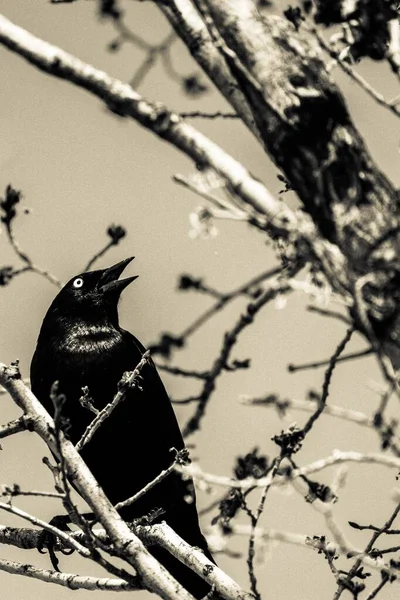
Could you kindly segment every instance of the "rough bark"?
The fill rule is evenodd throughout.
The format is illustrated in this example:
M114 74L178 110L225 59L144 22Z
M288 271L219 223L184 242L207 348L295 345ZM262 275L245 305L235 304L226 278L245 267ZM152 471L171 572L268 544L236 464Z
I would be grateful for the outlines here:
M215 39L215 43L246 98L266 150L296 191L305 209L312 217L323 237L338 248L345 261L328 277L334 289L342 293L344 288L353 299L352 315L358 328L367 335L372 343L383 345L395 368L400 367L400 320L397 315L399 299L399 254L400 232L399 203L397 191L371 158L363 141L352 121L340 91L327 71L320 49L309 31L296 30L293 24L281 17L262 18L250 0L194 0Z

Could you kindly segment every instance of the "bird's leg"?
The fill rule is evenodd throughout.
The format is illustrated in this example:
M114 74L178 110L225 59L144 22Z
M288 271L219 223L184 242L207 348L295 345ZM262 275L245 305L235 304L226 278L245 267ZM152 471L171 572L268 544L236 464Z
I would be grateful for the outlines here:
M56 551L60 551L63 555L70 555L74 552L73 548L66 547L62 545L56 535L46 530L42 530L40 534L37 547L39 552L43 554L48 550L51 563L55 571L60 572L59 566L59 561L55 553ZM57 515L50 520L49 524L63 531L71 531L69 525L72 521L70 516L65 514L66 515ZM94 513L86 513L80 516L89 520L94 520Z

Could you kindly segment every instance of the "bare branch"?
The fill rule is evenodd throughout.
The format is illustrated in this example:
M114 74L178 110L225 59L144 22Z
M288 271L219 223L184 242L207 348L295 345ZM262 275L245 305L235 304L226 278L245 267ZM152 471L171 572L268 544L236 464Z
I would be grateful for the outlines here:
M329 365L332 359L325 359L319 361L311 362L300 364L288 364L288 371L293 373L298 371L312 369L321 367ZM370 355L374 351L370 348L366 348L368 349L347 354L336 358L336 363L343 362L360 358Z
M336 365L337 360L341 355L354 332L354 328L352 325L347 331L343 339L339 344L332 356L325 374L322 390L322 393L318 403L319 404L317 409L309 419L303 428L304 436L308 433L316 421L323 411L328 397L330 384L332 377L333 371Z
M49 583L57 584L70 589L75 590L81 589L93 591L97 591L101 590L108 591L125 591L137 589L141 589L139 582L135 585L131 582L127 582L121 579L99 578L68 573L64 573L41 569L29 564L16 562L0 558L0 570L15 575L21 575Z
M10 436L25 430L29 429L31 425L29 423L25 416L21 416L14 420L13 420L6 424L0 426L0 439Z
M312 248L318 259L323 262L325 270L330 271L335 264L335 273L343 263L340 252L331 244L320 237L311 219L305 214L295 214L281 201L275 199L261 182L252 177L242 165L205 136L184 122L175 114L159 103L153 103L144 99L128 85L116 79L52 45L43 41L17 26L3 16L0 16L0 43L22 56L40 69L57 77L67 80L97 96L120 115L132 118L145 127L183 152L197 164L211 167L227 182L227 186L242 204L242 208L260 219L264 215L266 228L275 235L283 235L295 237L300 234Z
M226 113L221 111L217 111L212 113L207 113L200 111L193 111L191 112L183 112L179 113L180 117L184 119L192 118L211 119L219 119L217 118L226 119L238 119L240 116L235 113Z
M229 303L237 297L250 295L252 290L256 289L260 284L280 274L284 275L284 269L281 267L276 267L253 277L235 290L226 294L222 294L219 300L212 306L201 314L193 323L186 327L179 337L186 339L202 326L206 322L220 311Z
M138 529L139 534L152 543L156 543L170 552L177 558L215 588L215 590L224 600L251 600L251 595L244 592L231 578L212 562L208 560L201 550L193 548L183 540L164 522L150 526L139 526Z
M390 529L393 523L400 511L400 496L398 493L397 504L390 517L381 528L374 532L364 551L359 556L346 576L344 581L339 584L337 591L335 595L335 599L339 598L342 592L347 588L346 583L354 578L360 566L368 557L373 549L375 544L378 539L386 530ZM331 526L333 525L332 512L327 510L326 517Z
M21 496L41 497L61 499L62 501L65 497L63 493L34 490L27 491L21 490L18 485L9 486L5 484L3 484L4 491L0 495L0 496L10 498Z
M39 527L48 531L61 539L67 546L72 548L84 557L89 558L90 556L90 552L67 533L56 527L8 503L0 502L0 509L20 517Z
M291 481L295 479L313 474L332 466L349 462L363 464L376 464L396 469L400 469L400 457L394 457L379 453L362 453L353 451L343 452L336 449L332 455L316 461L306 466L292 470L289 475L280 479L276 478L269 484L272 486L279 486L286 485L288 480ZM211 485L216 485L229 488L235 488L245 490L258 487L263 488L269 482L269 478L264 477L258 479L251 477L245 479L239 480L224 476L221 476L203 472L197 465L191 465L183 468L179 468L182 472L187 473L196 480L203 481Z
M282 401L276 394L270 394L264 397L260 397L256 398L245 396L241 398L244 404L255 406L275 406L279 414L284 414L290 409L308 412L314 412L317 400L283 399ZM335 417L367 427L373 428L373 418L368 416L364 413L350 409L347 409L340 406L329 404L324 405L323 414Z
M169 3L158 3L158 6L187 47L195 59L205 72L243 120L252 133L257 137L259 136L256 124L240 87L231 75L223 59L220 55L201 17L189 0L169 0Z
M184 465L187 461L188 456L186 449L178 451L174 448L170 450L175 451L176 455L174 460L172 464L166 469L162 470L154 479L147 484L133 496L125 500L120 502L115 505L116 510L120 511L120 510L129 506L136 502L152 489L155 486L165 479L168 475L174 471L177 465Z
M291 289L290 281L285 277L277 277L270 281L266 290L255 300L247 306L246 313L242 314L232 329L225 334L223 344L218 357L214 362L204 383L203 388L198 398L197 408L185 426L183 432L184 437L190 435L196 431L199 427L200 422L205 414L206 406L211 395L215 388L217 379L225 368L232 349L236 343L239 335L243 330L253 322L256 315L264 306L279 294L287 292Z
M148 349L143 355L140 361L133 371L124 373L122 380L118 383L118 391L111 402L104 407L95 417L85 430L81 438L77 443L75 447L78 452L88 443L89 443L95 433L101 425L111 414L121 401L125 399L126 392L131 388L138 385L138 378L140 377L140 373L145 364L150 360L150 352Z
M274 529L266 529L258 527L256 531L256 539L266 542L273 540L280 542L291 544L319 551L322 551L323 547L319 538L309 536L309 535L283 531ZM400 584L400 579L396 575L396 571L392 569L382 561L378 561L367 556L362 558L362 563L374 570L380 572L387 571L394 576L393 580ZM348 558L348 554L352 555L357 554L362 552L350 544L341 547L334 542L329 542L329 550L333 555L336 554ZM232 524L232 535L248 536L250 533L250 525Z

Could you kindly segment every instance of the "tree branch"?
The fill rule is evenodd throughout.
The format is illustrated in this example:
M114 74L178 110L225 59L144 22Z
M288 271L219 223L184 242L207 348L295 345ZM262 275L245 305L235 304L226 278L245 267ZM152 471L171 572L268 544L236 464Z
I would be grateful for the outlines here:
M342 262L341 253L330 243L321 239L311 219L305 214L296 214L281 201L274 198L260 181L253 178L245 168L216 144L191 126L183 122L178 115L168 110L164 105L146 100L126 84L93 67L62 50L36 37L14 24L5 17L0 14L0 43L23 57L38 68L52 75L71 82L98 97L112 110L121 116L130 117L183 152L197 165L208 166L216 171L226 182L228 189L235 194L242 209L256 216L259 221L264 216L265 228L274 236L283 236L295 241L299 235L307 241L307 245L322 263L326 272L341 270Z
M257 127L246 100L237 83L230 73L223 59L216 48L206 26L190 0L170 0L156 4L182 40L194 58L218 89L232 106L253 134L260 139Z
M313 474L332 466L350 462L362 464L377 464L391 468L400 469L400 457L394 457L379 453L362 453L353 451L343 452L336 449L332 455L316 461L306 466L291 470L289 474L280 479L276 478L271 481L269 477L256 478L252 477L248 477L244 479L236 479L229 477L216 475L204 472L196 465L192 465L178 468L197 480L206 482L207 484L244 490L259 487L264 488L267 484L272 487L286 485L287 482Z
M139 535L151 543L159 545L167 550L187 566L213 586L215 590L220 596L226 600L235 599L240 600L251 599L251 595L246 593L225 573L218 567L207 559L201 550L193 548L183 540L164 522L150 526L140 526L138 529Z
M21 575L42 581L63 586L73 590L83 589L93 591L97 591L101 590L108 591L125 591L137 589L141 589L139 582L136 586L121 579L99 578L74 574L41 569L29 564L16 562L0 558L0 570L15 575Z

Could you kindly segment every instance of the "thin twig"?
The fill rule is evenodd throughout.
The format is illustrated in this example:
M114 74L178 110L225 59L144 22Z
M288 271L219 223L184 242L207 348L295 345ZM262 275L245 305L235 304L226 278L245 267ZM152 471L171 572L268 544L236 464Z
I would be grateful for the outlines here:
M98 252L90 259L84 268L84 271L88 271L96 261L104 255L111 248L115 245L115 242L111 240L110 242L109 242Z
M355 577L361 564L362 564L364 559L369 556L371 551L372 551L377 540L381 535L391 528L394 521L398 515L400 511L400 503L399 501L391 515L385 523L381 528L374 532L363 553L359 556L346 576L346 581L349 582ZM345 583L339 583L337 590L334 596L334 600L338 600L342 593L346 588Z
M305 436L311 429L318 418L324 410L328 396L330 384L333 372L336 366L337 360L350 340L352 335L354 332L354 328L352 325L347 331L345 336L336 349L329 362L329 365L325 373L321 396L319 401L319 405L317 409L306 423L303 430Z
M239 336L243 330L253 322L255 317L262 308L279 294L286 293L291 290L290 280L277 276L269 284L266 290L255 300L247 306L245 314L242 314L232 329L225 334L222 346L219 355L210 369L208 377L205 381L197 403L196 410L185 425L183 432L183 437L193 434L199 427L202 419L205 413L207 403L216 386L216 381L224 369L228 361L231 352ZM192 332L194 327L199 325L200 318L191 327L186 330L185 335ZM218 310L225 304L220 300ZM206 317L203 313L203 319Z
M61 281L47 270L42 268L37 265L33 263L29 256L23 251L19 243L16 238L12 229L11 222L5 227L7 234L8 238L12 248L20 259L26 264L25 268L20 270L18 273L29 271L34 272L44 277L51 283L59 288L63 287Z
M244 211L236 206L232 202L218 196L207 191L188 178L180 174L173 175L173 181L192 191L210 202L215 208L210 211L213 217L218 218L250 221L250 219L255 219L257 222L257 215L255 212L252 216L249 211ZM262 229L265 225L260 221L259 225Z
M213 316L216 314L230 302L240 296L245 296L249 294L251 290L256 288L261 283L281 273L285 270L280 266L268 270L252 278L244 284L240 286L235 290L222 296L215 304L205 311L190 325L178 337L186 339L196 331Z
M377 597L377 596L383 588L390 580L390 578L388 574L382 571L381 575L382 579L381 580L375 588L375 589L371 591L371 592L365 600L372 600Z
M0 494L0 496L11 498L11 497L24 496L39 497L54 498L64 500L66 495L56 492L40 491L36 490L24 491L15 486L11 487L12 486L2 485L5 491Z
M125 500L120 502L115 505L115 509L119 511L122 509L132 505L132 504L136 502L167 477L176 470L176 466L185 464L187 460L183 460L182 457L188 453L185 449L182 451L176 451L176 455L174 460L172 464L166 469L162 470L156 477L135 494L131 497Z
M306 307L309 312L313 312L325 317L330 317L335 318L343 322L348 326L352 324L349 318L342 314L338 312L321 308L321 307L310 305Z
M132 372L124 373L123 378L119 384L119 388L111 403L110 401L96 416L88 426L80 439L76 445L76 450L79 451L90 441L97 430L101 425L111 414L121 401L125 399L126 392L135 385L136 385L141 371L144 366L150 359L150 352L148 349L143 355L141 360Z
M166 372L170 374L190 378L201 379L205 379L208 375L208 371L198 371L185 369L178 367L171 366L166 364L161 364L157 362L156 365L157 368Z
M297 365L293 364L289 364L287 368L289 372L293 373L298 371L303 370L311 369L329 365L331 362L331 358L319 361L300 364ZM370 348L365 349L365 350L347 354L348 355L340 356L336 359L336 363L337 363L364 357L373 353L373 350Z
M354 528L361 531L366 530L370 530L376 532L382 531L381 530L381 528L371 525L362 525L357 523L353 521L352 521L348 523ZM400 529L389 529L384 531L385 535L400 535Z
M6 424L0 426L0 439L7 437L28 429L28 425L27 420L24 416L21 416L14 420L13 420Z
M322 542L319 536L311 537L305 534L301 534L273 529L265 529L257 526L256 535L257 539L268 542L272 540L290 544L322 552L324 551L324 543L326 546L326 541ZM387 565L378 563L375 559L371 559L368 557L363 557L363 564L381 573L383 568L396 577L396 572ZM343 550L333 542L330 545L330 551L334 554L338 554L347 559L349 554L357 553L359 551L350 545ZM232 524L230 531L231 535L248 536L250 532L250 526L246 524ZM398 585L400 582L400 578L397 577L395 580Z
M272 463L269 472L266 477L267 481L262 492L255 516L250 513L251 523L251 530L249 539L247 560L249 577L250 577L251 590L256 600L261 600L261 595L258 589L257 581L254 568L256 530L261 516L264 510L267 494L271 486L273 479L279 468L280 463L282 459L277 457Z
M318 402L317 400L285 399L280 399L276 394L270 394L264 397L249 397L245 396L241 397L243 403L250 406L275 406L279 415L285 415L288 410L299 410L307 412L315 412L315 406ZM336 405L326 404L324 408L323 414L335 417L355 423L369 428L373 428L373 418L368 416L364 413Z
M395 435L392 426L385 422L381 414L379 420L376 413L373 417L368 417L366 414L339 406L328 404L326 403L322 414L324 414L352 422L375 430L381 438L382 448L388 448L398 457L400 457L400 439ZM317 400L280 399L276 394L270 394L266 396L258 398L250 398L243 396L242 400L244 404L256 406L275 406L280 417L285 416L287 411L291 409L309 412L314 412Z
M221 111L217 111L212 113L207 113L200 111L194 111L190 112L182 112L178 114L182 119L189 118L215 119L219 118L226 119L237 119L241 117L236 113L226 113Z
M170 32L164 40L160 44L154 45L148 45L145 58L131 79L131 84L133 88L137 89L143 82L145 78L159 58L163 56L166 51L170 49L171 46L177 39L175 32ZM165 64L165 58L162 62ZM181 82L183 78L181 77Z
M171 402L174 404L187 405L193 403L198 402L201 400L201 396L197 395L193 396L192 396L180 399L171 399Z

